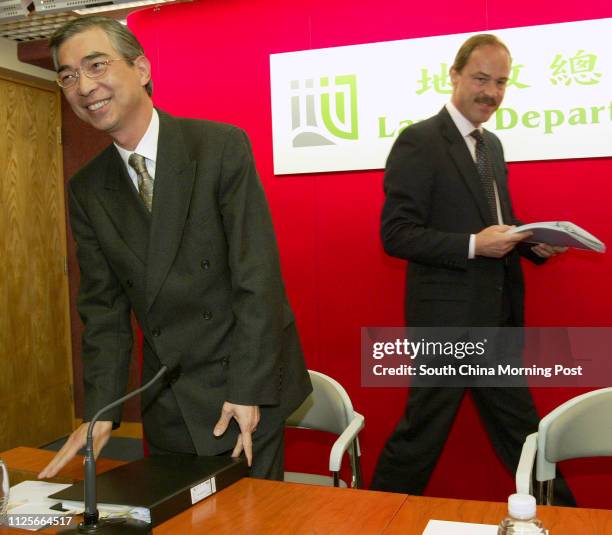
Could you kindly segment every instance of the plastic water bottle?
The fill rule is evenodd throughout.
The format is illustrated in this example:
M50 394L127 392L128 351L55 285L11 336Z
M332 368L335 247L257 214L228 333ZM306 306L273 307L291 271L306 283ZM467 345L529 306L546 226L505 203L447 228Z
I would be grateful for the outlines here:
M536 501L533 496L526 494L512 494L508 500L508 517L503 520L499 526L498 531L498 535L548 535L548 530L544 529L542 522L536 518Z
M8 472L6 466L0 458L0 524L2 524L6 518L6 515L8 507L10 486L9 481Z

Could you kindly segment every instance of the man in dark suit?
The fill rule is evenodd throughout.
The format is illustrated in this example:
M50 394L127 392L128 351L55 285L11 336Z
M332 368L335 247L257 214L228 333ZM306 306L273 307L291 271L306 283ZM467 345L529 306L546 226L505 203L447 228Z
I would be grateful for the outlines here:
M283 421L309 395L311 388L293 316L285 295L272 223L246 134L233 126L205 121L175 118L153 108L151 99L150 64L134 35L118 22L100 16L73 20L54 34L50 43L60 85L76 116L112 137L113 143L72 178L69 185L71 222L81 273L78 308L85 325L83 351L86 402L84 420L88 421L99 409L125 393L132 340L129 313L133 310L143 331L143 382L150 380L164 364L172 371L168 379L142 396L143 430L153 453L245 454L254 477L283 479ZM87 425L82 424L39 477L51 477L84 445ZM94 449L97 456L122 416L119 407L94 426Z
M522 243L529 233L508 234L511 225L519 224L513 213L507 183L507 172L501 144L497 137L481 127L501 104L510 73L511 57L507 47L493 35L483 34L471 37L463 44L450 71L453 88L451 101L437 115L404 130L395 143L387 161L384 183L386 198L382 215L382 239L387 254L408 260L405 319L410 327L517 327L523 324L524 289L519 254L537 263L564 250L543 244L532 246ZM405 413L381 453L371 488L422 495L434 468L464 394L464 388L434 388L412 387ZM495 449L509 470L515 471L525 436L536 430L539 419L527 388L472 388L472 394Z

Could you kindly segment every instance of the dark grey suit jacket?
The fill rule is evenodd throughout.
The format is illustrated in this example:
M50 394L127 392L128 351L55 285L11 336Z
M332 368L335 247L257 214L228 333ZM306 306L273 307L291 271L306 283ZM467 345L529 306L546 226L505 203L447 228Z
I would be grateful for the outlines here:
M173 450L179 441L172 433L186 427L198 454L209 455L232 449L239 429L235 423L221 439L213 439L212 432L224 401L262 406L260 429L277 426L305 399L311 389L291 309L286 298L272 223L246 134L234 126L206 121L174 118L160 111L160 127L152 214L147 213L113 144L75 175L70 182L70 214L81 274L78 309L85 325L83 351L87 420L100 408L125 393L132 342L129 313L133 309L144 334L143 382L151 378L164 363L174 370L171 381L142 396L144 432L157 447ZM120 421L120 408L104 418Z
M522 324L524 289L519 253L538 263L542 261L527 247L519 247L502 259L479 257L468 261L469 236L497 223L491 215L476 166L463 138L445 108L435 116L407 128L398 137L388 157L384 181L386 200L383 208L381 233L384 248L390 255L408 260L406 296L406 318L409 326L498 326L502 320L502 290L505 283L509 284L513 317L518 326ZM484 130L484 137L493 164L504 222L508 224L520 224L513 214L507 183L507 172L501 144L494 134Z

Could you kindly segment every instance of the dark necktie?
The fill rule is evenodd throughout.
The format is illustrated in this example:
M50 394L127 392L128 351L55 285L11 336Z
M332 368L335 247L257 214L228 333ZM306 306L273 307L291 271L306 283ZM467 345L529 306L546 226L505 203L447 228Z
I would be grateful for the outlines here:
M476 163L481 181L493 219L497 224L498 220L497 207L494 182L494 175L488 153L482 133L478 130L474 130L470 135L476 140Z
M131 167L136 171L138 179L138 187L140 196L148 211L150 212L152 207L153 191L153 179L150 175L147 170L144 156L134 153L129 156L128 162Z

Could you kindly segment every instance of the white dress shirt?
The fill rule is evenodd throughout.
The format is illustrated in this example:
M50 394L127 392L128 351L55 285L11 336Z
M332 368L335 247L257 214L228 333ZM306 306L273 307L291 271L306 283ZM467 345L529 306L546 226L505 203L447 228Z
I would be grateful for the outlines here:
M449 101L446 105L446 108L455 125L461 134L474 161L476 162L476 141L470 134L476 129L482 132L482 127L475 128L473 124L466 118L460 112L453 103ZM499 196L496 183L494 180L494 187L496 204L497 218L498 224L503 225L503 220ZM473 233L470 237L468 253L468 258L471 259L475 258L475 236Z
M130 166L128 162L130 155L134 152L144 157L148 173L154 180L155 176L156 160L158 143L159 129L159 117L157 111L153 109L151 120L147 129L134 151L127 150L114 143L127 169L129 175L137 191L138 191L138 179L136 171Z

